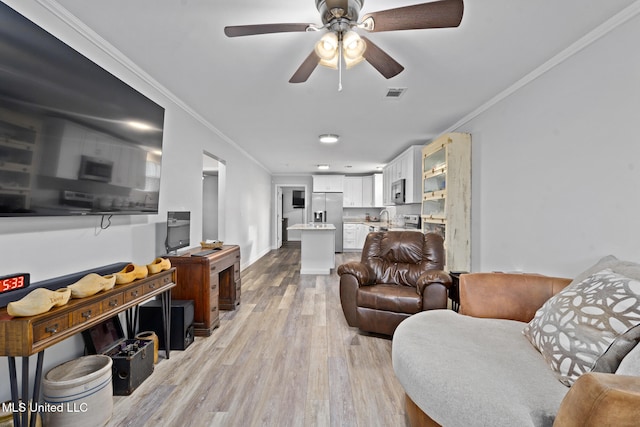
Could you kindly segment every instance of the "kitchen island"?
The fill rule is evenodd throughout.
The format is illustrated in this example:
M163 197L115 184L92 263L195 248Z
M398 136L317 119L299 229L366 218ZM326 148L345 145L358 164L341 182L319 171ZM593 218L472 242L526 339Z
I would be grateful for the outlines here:
M329 275L331 269L335 268L335 238L336 228L333 224L321 223L311 223L307 224L296 224L286 228L289 230L299 230L301 233L301 267L300 274L322 274Z

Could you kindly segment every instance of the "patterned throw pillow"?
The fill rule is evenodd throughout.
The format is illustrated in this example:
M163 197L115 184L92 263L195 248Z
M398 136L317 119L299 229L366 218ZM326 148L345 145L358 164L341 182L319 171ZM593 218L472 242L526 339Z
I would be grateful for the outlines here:
M571 386L581 374L592 371L614 373L623 357L640 341L640 281L626 277L607 268L593 274L582 281L568 286L546 302L536 313L533 319L522 332L539 351L563 384Z

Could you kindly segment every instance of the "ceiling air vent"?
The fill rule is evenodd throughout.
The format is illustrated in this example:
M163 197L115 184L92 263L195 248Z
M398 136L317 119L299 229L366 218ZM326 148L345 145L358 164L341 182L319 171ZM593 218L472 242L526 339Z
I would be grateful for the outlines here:
M397 99L401 97L405 92L408 88L389 88L385 96L385 98L390 99Z

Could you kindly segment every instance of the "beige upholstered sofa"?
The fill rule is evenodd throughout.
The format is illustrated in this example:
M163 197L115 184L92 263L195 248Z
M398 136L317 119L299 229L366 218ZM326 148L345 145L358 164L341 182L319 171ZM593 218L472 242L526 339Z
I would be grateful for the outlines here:
M526 274L474 273L460 277L460 314L450 310L434 310L416 314L401 323L394 334L392 348L394 370L406 393L407 412L411 425L474 426L640 426L640 346L635 345L640 338L640 266L608 256L574 280ZM624 287L622 298L613 292L601 302L599 291ZM575 322L591 323L584 334L577 333L583 328ZM600 350L588 340L602 340L604 336ZM610 335L605 329L612 325L618 332ZM593 306L603 303L602 313ZM585 301L593 303L587 307L581 306ZM566 347L572 352L558 351ZM575 315L576 310L586 316Z

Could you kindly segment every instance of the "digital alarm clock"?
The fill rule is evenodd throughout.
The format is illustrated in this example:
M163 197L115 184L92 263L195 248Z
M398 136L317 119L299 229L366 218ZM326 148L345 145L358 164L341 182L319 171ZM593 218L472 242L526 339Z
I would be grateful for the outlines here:
M30 283L30 273L16 273L14 274L6 275L0 277L0 293L4 293L28 287Z

